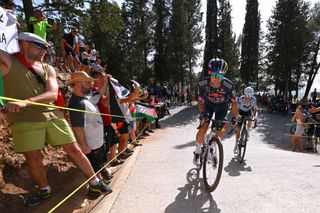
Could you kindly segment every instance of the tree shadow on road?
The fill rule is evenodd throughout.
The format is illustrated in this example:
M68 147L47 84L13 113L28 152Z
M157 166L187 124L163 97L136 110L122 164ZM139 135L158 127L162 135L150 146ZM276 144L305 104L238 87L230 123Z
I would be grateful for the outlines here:
M168 118L164 120L160 120L159 122L161 126L165 128L167 127L171 127L184 126L198 119L199 115L199 113L196 107L194 105L193 107L189 107L182 110Z
M291 136L289 131L290 129L290 125L288 125L290 122L290 117L276 114L272 114L265 112L263 112L259 117L258 123L258 127L254 130L256 130L256 134L262 134L263 136L263 142L267 143L271 145L275 148L287 150L291 150Z
M218 207L211 194L206 192L203 185L203 180L199 178L199 174L197 170L193 168L186 174L187 183L186 185L178 189L180 192L176 197L174 202L169 205L165 210L165 213L176 213L180 212L189 213L204 213L202 212L218 213L221 211Z
M234 158L232 158L229 162L227 166L225 168L224 166L224 171L228 173L229 176L237 176L241 175L241 172L252 172L252 171L251 167L246 164L246 161L244 161L241 163Z

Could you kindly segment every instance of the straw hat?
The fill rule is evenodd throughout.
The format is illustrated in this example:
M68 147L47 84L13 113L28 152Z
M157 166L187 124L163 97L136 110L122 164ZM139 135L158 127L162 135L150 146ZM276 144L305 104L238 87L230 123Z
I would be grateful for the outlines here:
M71 78L69 84L70 85L77 83L86 82L95 81L97 80L89 76L86 72L82 71L77 71L71 74Z

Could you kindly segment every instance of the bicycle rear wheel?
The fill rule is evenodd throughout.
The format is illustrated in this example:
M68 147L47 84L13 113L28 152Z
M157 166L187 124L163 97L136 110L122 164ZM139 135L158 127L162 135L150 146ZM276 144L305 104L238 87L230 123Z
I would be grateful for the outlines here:
M214 137L209 141L209 145L208 147L205 151L203 162L203 174L204 184L207 191L210 192L214 191L217 187L221 178L223 163L223 157L224 159L223 151L223 147L220 138L216 137Z
M240 136L240 140L238 146L238 159L240 163L243 162L246 150L248 136L248 132L247 129L243 129L241 132Z

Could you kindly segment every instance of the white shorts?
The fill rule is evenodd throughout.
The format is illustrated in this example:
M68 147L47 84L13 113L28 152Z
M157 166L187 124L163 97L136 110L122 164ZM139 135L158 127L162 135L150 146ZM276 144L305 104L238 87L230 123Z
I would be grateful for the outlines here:
M294 134L294 135L301 136L302 136L302 135L304 132L304 126L302 125L297 124L296 126L296 130Z

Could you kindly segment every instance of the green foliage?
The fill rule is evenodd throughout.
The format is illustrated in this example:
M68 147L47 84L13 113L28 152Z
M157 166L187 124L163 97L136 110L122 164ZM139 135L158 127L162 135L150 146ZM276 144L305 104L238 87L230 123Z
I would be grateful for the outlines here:
M292 0L288 1L278 1L271 17L268 22L269 33L266 40L269 42L269 51L268 55L269 65L269 75L272 76L275 81L275 85L276 91L282 91L286 94L294 88L294 82L298 83L301 76L303 63L307 62L306 52L306 48L310 38L307 26L308 14L309 10L308 5L302 0Z
M206 76L208 72L208 64L211 59L217 55L218 45L218 28L217 23L218 11L217 0L208 0L207 3L206 21L205 32L205 40L204 57L202 73L202 76Z
M258 0L247 0L246 11L245 22L243 30L242 39L241 46L242 44L241 51L241 62L240 73L242 81L247 85L254 83L257 85L258 83L258 67L259 55L260 21L260 15L258 9Z
M119 7L116 2L111 3L106 0L102 0L98 2L91 2L90 7L87 12L86 16L82 17L81 21L83 29L83 34L86 39L86 42L93 42L100 54L103 64L107 63L108 72L117 78L122 78L127 79L129 77L123 68L123 58L124 56L122 51L121 42L122 34L125 26L122 17L122 13Z
M222 53L218 53L217 56L224 59L228 64L229 68L227 73L227 77L231 80L233 81L234 80L239 79L239 54L240 56L239 49L236 43L236 37L233 32L232 30L231 13L231 6L229 0L219 0L219 6L220 4L219 12L218 17L219 15L218 22L218 49L220 49Z

